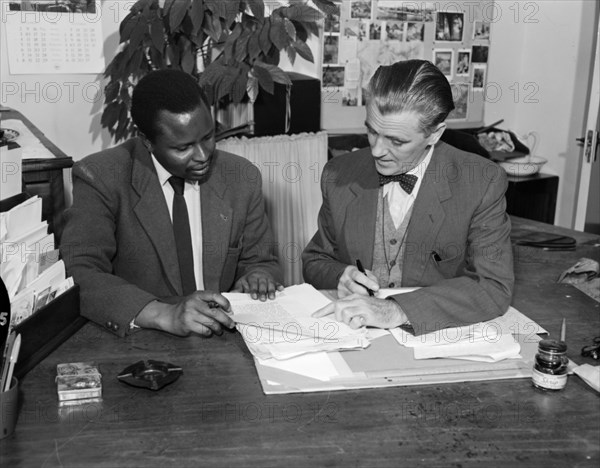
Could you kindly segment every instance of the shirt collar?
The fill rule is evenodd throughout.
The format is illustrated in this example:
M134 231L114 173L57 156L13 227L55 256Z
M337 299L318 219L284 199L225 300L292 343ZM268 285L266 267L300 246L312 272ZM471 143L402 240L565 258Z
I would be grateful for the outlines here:
M163 186L166 184L172 175L155 157L152 153L150 153L154 166L156 170L160 185ZM185 183L195 186L199 183L196 181L190 181L186 179Z
M431 145L426 155L421 162L405 174L414 175L418 177L412 192L408 196L416 197L423 178L426 172L428 166L431 160L434 148L434 145ZM386 196L389 191L391 190L394 185L398 185L400 183L396 182L394 183L390 183L383 186L383 196Z

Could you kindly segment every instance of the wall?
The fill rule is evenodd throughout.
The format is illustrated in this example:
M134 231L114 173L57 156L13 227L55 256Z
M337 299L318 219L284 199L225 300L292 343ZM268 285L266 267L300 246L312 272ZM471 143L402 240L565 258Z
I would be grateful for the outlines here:
M8 10L8 0L0 0L0 19L2 26L0 37L0 103L18 110L44 132L48 138L67 154L77 160L91 153L111 145L111 139L108 133L100 127L100 114L103 102L101 75L85 74L67 75L61 74L11 75L8 64L5 21L9 15L17 16L23 13ZM113 56L118 44L117 32L120 21L125 17L133 2L112 0L103 0L99 16L104 34L104 50L107 61ZM28 18L36 19L35 14L30 12Z
M511 1L495 1L493 8L486 9L492 17L491 47L489 61L487 99L485 105L485 125L504 118L502 126L521 134L535 130L540 136L537 154L548 159L544 172L558 174L560 178L556 223L563 226L571 226L579 166L580 149L574 140L582 134L587 84L589 77L596 1L590 0L563 0L519 2ZM99 125L102 96L84 96L80 91L90 84L98 86L101 77L89 75L11 75L8 69L5 31L2 27L0 50L1 103L21 111L57 145L76 160L90 153L111 145L110 137ZM113 0L103 0L102 5L102 21L107 62L112 58L118 42L117 32L120 21L125 17L132 2ZM318 66L299 59L293 68L284 58L281 68L319 77ZM56 102L46 99L42 90L50 85L62 88L62 98ZM316 40L310 44L318 61L321 51ZM0 0L3 22L7 11L8 0Z
M580 162L581 148L577 146L575 139L582 136L586 109L586 97L590 73L597 3L589 0L520 2L496 2L498 17L492 24L488 85L488 97L485 106L485 120L487 125L503 118L502 128L512 129L518 136L535 130L540 136L536 154L549 160L542 172L560 175L555 224L568 227L572 227Z

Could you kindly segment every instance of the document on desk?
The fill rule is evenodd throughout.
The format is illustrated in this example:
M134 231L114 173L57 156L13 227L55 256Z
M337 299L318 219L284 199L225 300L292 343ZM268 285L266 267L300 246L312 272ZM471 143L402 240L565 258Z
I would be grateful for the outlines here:
M237 293L223 293L230 302L233 312L233 318L249 349L255 356L264 359L272 358L279 359L286 359L308 353L324 351L333 351L343 349L364 348L369 345L368 331L364 328L355 330L329 316L317 319L311 316L314 312L328 304L330 300L309 284L302 284L289 287L277 294L276 299L263 302L253 300L249 294Z
M538 333L547 333L543 328L514 308L510 307L504 315L491 320L461 327L454 327L438 330L431 333L415 336L400 328L391 330L392 334L400 344L413 349L415 359L449 358L488 362L493 362L520 357L520 345L513 335L527 335L536 338Z

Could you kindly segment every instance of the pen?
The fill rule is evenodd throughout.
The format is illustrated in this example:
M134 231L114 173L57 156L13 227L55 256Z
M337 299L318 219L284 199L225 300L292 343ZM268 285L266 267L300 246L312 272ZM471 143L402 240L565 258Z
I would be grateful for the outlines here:
M364 267L363 267L361 262L358 258L356 261L356 265L360 273L366 274ZM369 296L373 297L374 296L374 292L369 288L365 286L366 289L369 295Z
M14 368L17 360L21 345L21 334L17 334L12 348L9 360L9 366L7 374L5 380L3 391L6 392L10 389Z
M567 319L563 318L561 329L560 337L560 341L564 343L566 339L566 320Z

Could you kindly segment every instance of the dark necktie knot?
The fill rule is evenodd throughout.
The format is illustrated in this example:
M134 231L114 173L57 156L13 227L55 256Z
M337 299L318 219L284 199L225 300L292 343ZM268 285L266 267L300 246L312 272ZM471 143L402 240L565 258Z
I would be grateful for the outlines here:
M388 183L399 182L402 189L409 194L413 191L415 185L418 179L417 175L403 173L405 174L400 174L389 176L378 174L379 180L379 185L382 186Z
M185 181L182 177L173 176L168 179L168 181L172 187L175 193L179 195L183 195L184 191L184 187Z

